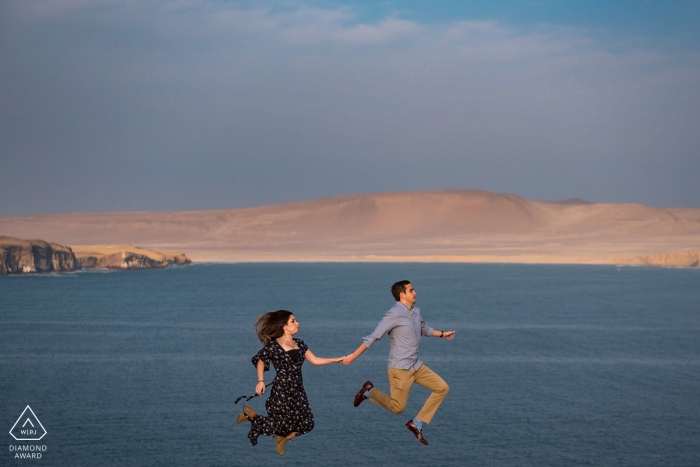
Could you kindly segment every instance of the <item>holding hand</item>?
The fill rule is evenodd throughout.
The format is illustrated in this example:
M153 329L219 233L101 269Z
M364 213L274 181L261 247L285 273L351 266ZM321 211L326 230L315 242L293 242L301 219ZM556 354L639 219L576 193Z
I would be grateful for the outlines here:
M351 354L344 357L343 362L344 365L348 365L351 363L361 355L367 348L364 344L360 344L360 346Z
M256 386L255 393L259 396L265 392L265 385L264 381L259 381Z
M456 331L445 331L443 337L448 340L452 340L456 337L455 336Z
M351 354L346 356L345 356L342 361L343 364L347 366L348 365L353 362L356 358L353 354Z

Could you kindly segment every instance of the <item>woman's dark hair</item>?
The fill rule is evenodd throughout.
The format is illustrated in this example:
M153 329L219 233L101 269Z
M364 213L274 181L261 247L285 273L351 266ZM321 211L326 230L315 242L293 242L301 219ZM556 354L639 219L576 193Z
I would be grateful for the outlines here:
M397 302L400 301L400 294L406 292L406 286L411 282L407 280L403 280L397 282L392 285L391 290L392 295Z
M273 340L284 335L283 327L286 325L293 313L286 310L276 310L278 311L264 313L257 318L254 327L257 335L263 345L266 345Z

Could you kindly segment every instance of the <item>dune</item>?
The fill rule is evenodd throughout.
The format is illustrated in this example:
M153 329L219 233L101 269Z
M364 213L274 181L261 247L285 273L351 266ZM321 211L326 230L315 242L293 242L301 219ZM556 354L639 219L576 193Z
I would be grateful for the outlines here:
M686 253L700 250L700 208L657 208L634 204L608 203L588 203L582 200L550 201L530 201L514 195L471 190L442 190L437 191L361 194L241 209L163 212L82 213L0 217L0 234L28 238L46 238L54 242L71 245L117 244L128 243L159 251L184 251L194 261L419 261L563 263L620 263L622 259L631 259L658 254Z

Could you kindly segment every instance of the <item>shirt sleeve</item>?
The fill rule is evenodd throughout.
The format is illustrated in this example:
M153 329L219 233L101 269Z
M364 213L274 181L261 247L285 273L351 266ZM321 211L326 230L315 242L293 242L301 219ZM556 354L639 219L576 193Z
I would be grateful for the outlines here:
M428 326L421 318L421 333L424 337L425 336L433 337L434 331L433 327Z
M270 346L269 344L263 347L252 359L252 363L256 368L258 361L262 360L264 363L264 371L269 371L269 368L272 356Z
M397 315L388 311L384 316L375 329L370 335L366 336L363 340L363 344L368 348L376 341L381 339L386 333L390 331L396 326L397 320Z

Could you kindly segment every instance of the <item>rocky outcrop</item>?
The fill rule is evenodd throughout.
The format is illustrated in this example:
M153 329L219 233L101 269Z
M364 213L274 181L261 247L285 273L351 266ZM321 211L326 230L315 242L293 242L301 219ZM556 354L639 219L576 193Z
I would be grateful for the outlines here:
M53 243L49 243L42 240L25 240L12 237L0 237L0 275L13 274L22 274L52 272L66 272L82 268L70 247Z
M623 260L619 261L619 263L649 266L670 267L700 267L700 251L696 251L694 252L671 253L661 254L656 254Z
M185 265L193 262L183 254L179 254L158 252L128 245L77 247L73 248L40 240L27 240L11 237L0 236L0 275L74 271L80 269L100 268L109 269L140 269L163 268L173 265Z
M130 245L104 245L100 246L81 246L75 247L75 253L82 268L123 269L142 269L163 268L173 265L182 265L191 264L192 262L186 255L148 250Z

